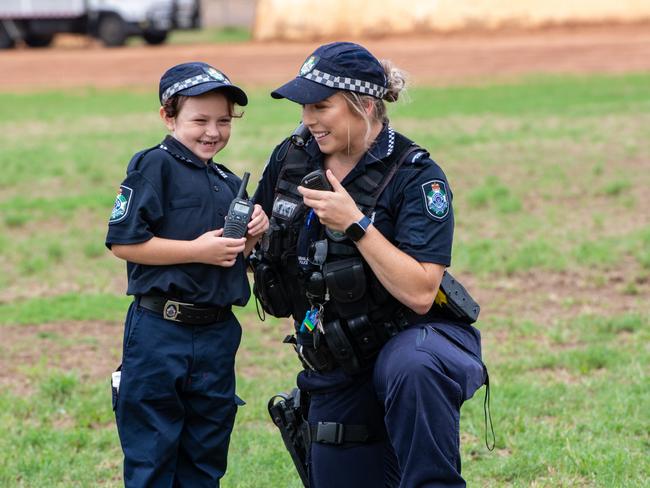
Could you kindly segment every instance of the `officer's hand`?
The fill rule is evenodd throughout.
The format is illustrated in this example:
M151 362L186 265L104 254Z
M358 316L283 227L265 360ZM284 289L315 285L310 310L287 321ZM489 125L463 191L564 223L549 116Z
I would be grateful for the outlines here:
M326 175L334 191L324 191L308 189L299 185L298 190L303 196L303 200L306 205L313 208L319 219L322 224L335 231L344 231L351 224L361 219L363 215L350 195L340 183L330 170L326 170Z
M251 219L248 225L247 234L248 237L256 237L262 235L268 229L269 225L269 220L262 208L259 204L255 204Z
M237 256L244 251L245 243L245 238L234 239L222 237L223 229L219 229L215 231L209 231L195 239L192 242L195 247L195 251L198 262L225 267L231 267L235 264Z

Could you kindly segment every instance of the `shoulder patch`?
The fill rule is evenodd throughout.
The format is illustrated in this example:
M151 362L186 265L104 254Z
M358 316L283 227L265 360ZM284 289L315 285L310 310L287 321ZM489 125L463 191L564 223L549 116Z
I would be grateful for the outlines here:
M449 203L448 190L445 182L440 179L434 179L429 181L421 186L425 207L429 215L436 220L443 220L448 215L450 206Z
M109 221L109 224L116 223L122 221L128 214L131 199L133 195L133 190L125 185L121 185L116 197Z

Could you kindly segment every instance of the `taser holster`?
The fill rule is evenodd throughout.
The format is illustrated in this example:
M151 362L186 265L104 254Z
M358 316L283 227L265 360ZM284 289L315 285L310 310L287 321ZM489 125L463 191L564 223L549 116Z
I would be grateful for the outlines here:
M439 289L433 305L432 310L436 310L446 317L470 324L474 323L478 318L480 311L480 305L474 300L461 283L456 280L449 272L445 271L443 275Z

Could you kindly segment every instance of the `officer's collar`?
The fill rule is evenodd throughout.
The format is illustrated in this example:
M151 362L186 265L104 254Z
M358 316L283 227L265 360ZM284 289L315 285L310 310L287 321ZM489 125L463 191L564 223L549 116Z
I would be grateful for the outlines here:
M382 129L369 149L364 154L356 166L360 169L389 157L392 153L394 149L395 137L395 131L388 123L384 123ZM307 153L312 157L323 157L323 156L313 136L308 141L305 147Z
M204 169L206 167L206 163L201 160L191 151L179 141L170 135L167 135L159 147L166 151L178 160ZM208 161L208 165L212 165L212 160Z

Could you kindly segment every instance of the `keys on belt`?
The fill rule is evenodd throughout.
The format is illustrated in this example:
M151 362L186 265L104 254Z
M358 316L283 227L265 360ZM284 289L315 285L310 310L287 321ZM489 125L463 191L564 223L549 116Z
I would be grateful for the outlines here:
M189 325L206 325L223 321L227 318L231 310L231 306L223 307L199 307L192 304L157 296L140 296L138 299L139 306L159 314L166 320Z

